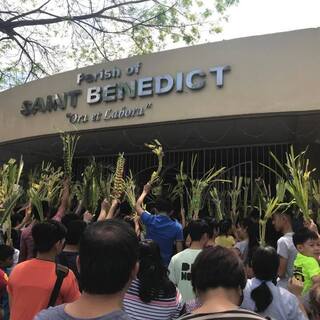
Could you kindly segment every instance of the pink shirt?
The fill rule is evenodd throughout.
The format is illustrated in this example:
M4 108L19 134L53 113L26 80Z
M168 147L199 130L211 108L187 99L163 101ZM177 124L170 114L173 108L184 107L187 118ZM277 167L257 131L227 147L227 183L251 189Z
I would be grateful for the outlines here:
M35 221L21 231L20 246L19 262L21 262L34 258L36 254L35 255L34 248L34 244L32 236L32 227L34 226L35 222ZM59 208L57 212L52 219L60 222L64 214L64 208Z

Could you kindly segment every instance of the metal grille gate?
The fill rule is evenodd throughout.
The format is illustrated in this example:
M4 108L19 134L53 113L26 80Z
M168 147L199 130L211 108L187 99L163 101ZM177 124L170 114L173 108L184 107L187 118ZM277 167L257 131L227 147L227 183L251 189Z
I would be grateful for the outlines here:
M191 159L193 155L197 155L197 161L194 171L195 176L200 176L209 169L213 167L218 168L225 167L226 171L221 178L231 180L235 177L245 177L250 179L251 193L256 178L263 177L267 185L275 185L275 177L271 172L259 163L263 163L276 170L278 169L270 156L270 151L274 153L283 163L285 159L285 154L289 148L290 144L273 144L271 145L251 145L201 149L194 149L165 151L164 166L164 174L165 182L174 183L176 175L179 169L182 160L184 164L184 172L190 173ZM141 185L147 181L151 173L157 165L157 159L151 152L146 150L146 152L140 153L131 153L125 154L127 170L131 170L138 184ZM117 154L96 157L96 161L115 166ZM78 178L84 168L90 160L89 157L76 160L76 171ZM222 183L218 185L219 191L225 191L231 185Z

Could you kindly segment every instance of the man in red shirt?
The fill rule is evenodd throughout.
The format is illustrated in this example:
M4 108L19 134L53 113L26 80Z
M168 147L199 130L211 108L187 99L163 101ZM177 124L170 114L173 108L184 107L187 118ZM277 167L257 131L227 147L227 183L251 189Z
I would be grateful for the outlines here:
M32 236L37 254L36 258L21 263L16 266L9 277L8 288L11 315L10 320L32 320L37 313L41 310L47 308L51 295L57 279L55 257L61 252L64 245L66 230L62 224L53 220L35 224L32 229ZM63 280L55 305L71 302L77 299L80 295L77 281L73 273L70 269Z

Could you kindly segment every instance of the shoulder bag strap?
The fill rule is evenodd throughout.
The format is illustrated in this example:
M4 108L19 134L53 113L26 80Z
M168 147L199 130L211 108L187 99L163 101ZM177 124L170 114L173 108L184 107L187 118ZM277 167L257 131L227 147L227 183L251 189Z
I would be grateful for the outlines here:
M64 278L68 275L69 271L70 270L66 267L59 264L56 264L56 276L57 276L55 284L51 294L47 308L51 306L54 306L58 297L60 291Z

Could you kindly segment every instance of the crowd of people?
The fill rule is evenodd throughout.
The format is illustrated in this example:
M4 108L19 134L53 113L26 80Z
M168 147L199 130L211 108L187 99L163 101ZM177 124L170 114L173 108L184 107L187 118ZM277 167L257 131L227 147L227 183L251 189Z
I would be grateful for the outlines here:
M136 202L135 215L123 215L123 206L116 198L110 203L105 199L101 204L100 214L96 216L80 210L69 212L69 186L66 180L59 208L55 212L43 201L42 206L45 219L41 221L35 207L27 205L12 216L12 239L10 244L4 237L0 246L0 298L2 319L22 320L74 320L78 319L115 320L138 319L143 320L196 319L200 320L215 319L264 319L291 320L320 319L320 238L317 226L313 221L299 221L290 209L273 215L272 221L274 235L281 234L280 238L266 246L260 246L259 231L259 217L254 212L246 218L239 218L234 225L227 219L217 222L208 214L201 215L199 219L186 222L182 208L180 221L172 217L173 207L169 200L158 197L146 210L144 204L152 186L147 183Z

